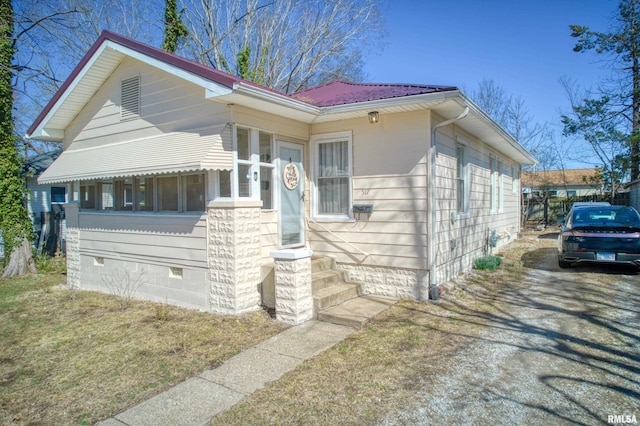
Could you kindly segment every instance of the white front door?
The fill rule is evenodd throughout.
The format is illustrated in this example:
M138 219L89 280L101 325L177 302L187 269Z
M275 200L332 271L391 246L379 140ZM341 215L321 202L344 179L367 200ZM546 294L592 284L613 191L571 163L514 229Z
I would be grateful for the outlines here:
M305 246L304 223L304 189L305 175L303 165L303 154L304 146L300 144L278 141L278 172L280 193L279 202L279 243L281 248L290 248Z

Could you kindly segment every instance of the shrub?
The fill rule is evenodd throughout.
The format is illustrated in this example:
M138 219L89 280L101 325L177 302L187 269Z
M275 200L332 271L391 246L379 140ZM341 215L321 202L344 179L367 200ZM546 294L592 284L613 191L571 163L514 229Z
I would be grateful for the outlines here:
M66 259L63 257L52 257L47 254L36 255L34 259L37 271L42 274L62 274L66 272Z
M483 257L476 259L474 263L474 268L480 270L486 270L493 271L497 268L502 264L502 257L488 255Z

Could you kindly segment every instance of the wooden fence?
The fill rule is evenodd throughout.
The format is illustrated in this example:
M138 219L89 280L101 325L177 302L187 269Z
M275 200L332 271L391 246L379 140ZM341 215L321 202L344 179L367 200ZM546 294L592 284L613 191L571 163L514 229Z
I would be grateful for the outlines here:
M590 196L562 198L531 198L523 199L523 224L528 225L537 225L541 224L548 225L553 225L558 224L559 218L564 216L575 202L607 201L614 205L630 205L629 193L616 194L616 198L612 201L609 197L603 196Z

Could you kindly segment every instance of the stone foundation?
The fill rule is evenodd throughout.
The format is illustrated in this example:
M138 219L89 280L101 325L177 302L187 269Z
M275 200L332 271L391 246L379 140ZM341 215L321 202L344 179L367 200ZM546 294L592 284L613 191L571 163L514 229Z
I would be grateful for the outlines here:
M428 271L424 270L418 270L358 265L338 263L337 268L346 271L350 280L363 283L363 289L364 293L374 295L402 299L419 299L421 294L427 294L420 291L421 287L425 290L428 286Z

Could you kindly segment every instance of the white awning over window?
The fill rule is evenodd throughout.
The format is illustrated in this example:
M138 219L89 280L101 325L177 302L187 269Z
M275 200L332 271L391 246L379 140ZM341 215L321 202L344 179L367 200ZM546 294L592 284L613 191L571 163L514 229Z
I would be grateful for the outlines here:
M201 170L229 170L233 169L232 128L230 124L191 133L177 132L131 141L88 147L73 144L58 157L38 179L39 184L46 184L75 181L182 172Z

